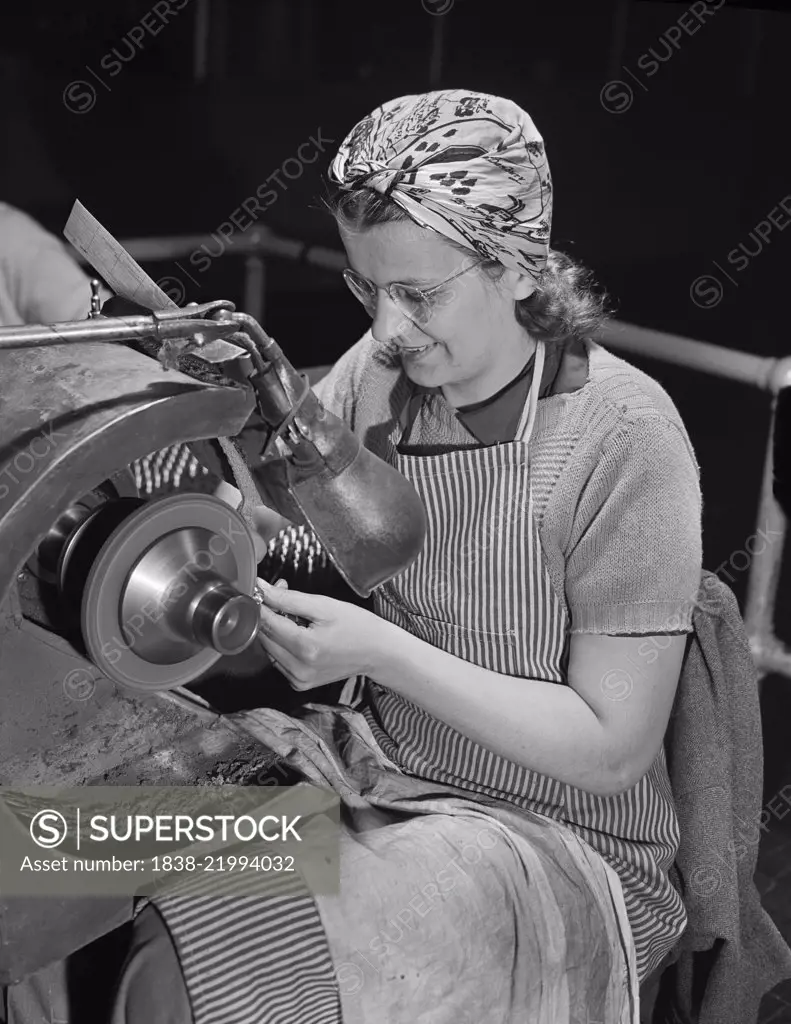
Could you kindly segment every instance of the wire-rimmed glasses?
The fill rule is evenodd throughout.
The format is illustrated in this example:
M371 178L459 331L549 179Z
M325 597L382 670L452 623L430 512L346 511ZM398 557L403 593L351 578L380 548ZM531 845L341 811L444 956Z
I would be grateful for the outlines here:
M393 303L405 317L417 325L422 326L426 324L439 306L445 304L440 301L441 290L448 284L474 268L478 263L472 263L456 271L449 277L435 285L425 288L395 282L381 287ZM378 286L350 268L345 268L342 273L345 281L351 292L361 303L372 318L375 314Z

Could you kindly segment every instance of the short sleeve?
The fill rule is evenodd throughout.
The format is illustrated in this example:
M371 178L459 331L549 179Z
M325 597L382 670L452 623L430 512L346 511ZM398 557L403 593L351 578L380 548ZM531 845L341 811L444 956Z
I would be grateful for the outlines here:
M648 635L689 632L702 569L701 502L698 465L688 440L679 426L663 416L651 416L620 424L606 440L599 459L581 495L573 525L574 542L567 556L565 588L571 619L571 632L617 635Z

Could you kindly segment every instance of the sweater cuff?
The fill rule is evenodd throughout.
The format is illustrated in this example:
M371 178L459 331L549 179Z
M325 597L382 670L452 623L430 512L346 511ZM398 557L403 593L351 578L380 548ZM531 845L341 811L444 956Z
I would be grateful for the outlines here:
M570 608L571 624L570 633L618 635L651 635L689 633L693 630L692 615L695 604L693 599L668 601L650 601L616 604L580 604Z

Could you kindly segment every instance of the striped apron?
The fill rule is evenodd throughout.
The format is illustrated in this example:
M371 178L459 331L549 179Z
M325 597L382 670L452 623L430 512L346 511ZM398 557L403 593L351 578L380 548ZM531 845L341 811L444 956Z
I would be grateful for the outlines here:
M404 414L388 437L385 458L414 484L425 505L428 523L427 538L420 556L406 571L374 591L376 614L451 654L495 672L560 684L567 683L569 612L552 584L534 515L528 454L544 363L544 344L538 343L530 392L513 442L431 456L404 455L398 443L405 425ZM651 769L633 789L617 796L599 797L528 769L491 752L392 691L369 681L363 712L379 747L396 766L412 775L511 803L563 822L597 850L620 875L636 948L638 972L642 979L655 969L683 932L687 920L682 900L666 878L679 846L678 826L662 748Z

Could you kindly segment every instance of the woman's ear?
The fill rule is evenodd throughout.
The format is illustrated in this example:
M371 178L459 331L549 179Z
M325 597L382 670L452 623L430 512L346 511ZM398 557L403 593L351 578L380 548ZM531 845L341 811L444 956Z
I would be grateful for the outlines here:
M536 285L533 279L525 275L517 275L513 293L514 299L517 301L522 300L527 298L536 291Z
M515 301L523 300L533 293L536 289L535 281L530 277L508 268L501 276L498 281L499 288Z

